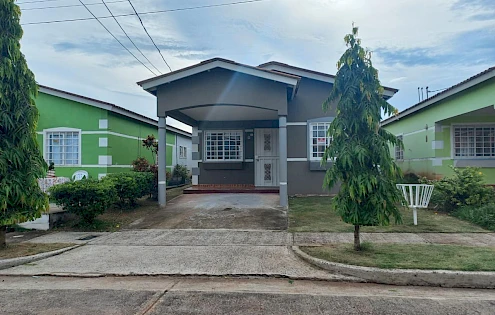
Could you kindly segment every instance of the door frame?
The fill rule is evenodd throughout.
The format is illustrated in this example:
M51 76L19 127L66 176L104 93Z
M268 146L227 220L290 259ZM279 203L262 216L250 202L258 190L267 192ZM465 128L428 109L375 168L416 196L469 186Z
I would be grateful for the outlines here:
M254 131L254 182L256 187L280 187L279 178L279 163L280 159L279 146L279 139L278 128L255 128ZM268 130L273 131L276 136L275 146L273 151L275 151L276 155L259 155L258 148L258 141L263 141L259 135L264 130ZM258 168L263 160L271 160L276 162L271 164L275 166L272 172L275 182L271 185L258 184L263 182L259 177L260 175L258 171Z

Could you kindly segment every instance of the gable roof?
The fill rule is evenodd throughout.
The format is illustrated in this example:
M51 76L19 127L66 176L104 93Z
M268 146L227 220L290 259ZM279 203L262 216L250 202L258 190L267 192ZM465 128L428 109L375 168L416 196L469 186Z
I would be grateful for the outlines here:
M154 126L158 126L158 121L154 119L148 117L129 110L114 104L95 99L80 95L65 91L42 85L38 85L39 87L39 92L58 97L74 101L99 108L116 113L143 122L147 123ZM171 126L167 125L167 130L190 137L192 136L191 133L182 130Z
M300 78L297 76L259 68L235 62L231 60L220 58L213 58L194 65L168 73L145 80L138 82L137 84L150 93L156 90L157 86L168 83L209 70L216 68L221 68L254 76L262 78L276 81L287 84L295 89L297 86Z
M271 70L283 73L286 73L296 75L300 77L304 77L333 84L336 76L330 74L312 70L298 67L275 61L269 61L271 62L264 63L258 66L259 68ZM384 86L384 95L391 98L394 94L398 92L398 89L387 87Z
M398 114L390 117L382 121L382 126L389 124L424 108L470 88L476 85L495 77L495 67L491 67L486 70L475 75L461 82L450 87L445 90L414 105L404 110Z

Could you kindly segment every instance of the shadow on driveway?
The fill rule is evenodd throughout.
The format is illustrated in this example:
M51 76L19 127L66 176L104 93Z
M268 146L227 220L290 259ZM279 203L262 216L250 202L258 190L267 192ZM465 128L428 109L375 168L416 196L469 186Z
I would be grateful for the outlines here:
M190 194L181 196L168 203L166 207L158 210L154 213L131 224L128 228L135 229L244 229L267 230L287 230L287 211L279 207L279 194Z

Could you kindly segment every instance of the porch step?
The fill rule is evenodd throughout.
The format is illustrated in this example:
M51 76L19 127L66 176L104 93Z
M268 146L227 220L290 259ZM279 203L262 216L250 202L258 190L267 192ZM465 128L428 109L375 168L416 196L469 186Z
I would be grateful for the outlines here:
M193 186L188 188L183 191L184 194L203 194L226 193L260 193L264 194L273 193L279 193L279 187L265 187L243 186Z

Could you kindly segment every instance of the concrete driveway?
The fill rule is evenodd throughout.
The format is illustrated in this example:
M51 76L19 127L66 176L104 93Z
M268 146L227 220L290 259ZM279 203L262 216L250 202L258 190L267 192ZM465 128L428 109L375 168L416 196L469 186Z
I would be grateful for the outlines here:
M266 230L287 230L287 211L279 207L279 194L242 194L195 194L183 195L169 202L165 208L159 210L152 215L131 224L130 228L135 229L149 228L156 229L243 229Z

